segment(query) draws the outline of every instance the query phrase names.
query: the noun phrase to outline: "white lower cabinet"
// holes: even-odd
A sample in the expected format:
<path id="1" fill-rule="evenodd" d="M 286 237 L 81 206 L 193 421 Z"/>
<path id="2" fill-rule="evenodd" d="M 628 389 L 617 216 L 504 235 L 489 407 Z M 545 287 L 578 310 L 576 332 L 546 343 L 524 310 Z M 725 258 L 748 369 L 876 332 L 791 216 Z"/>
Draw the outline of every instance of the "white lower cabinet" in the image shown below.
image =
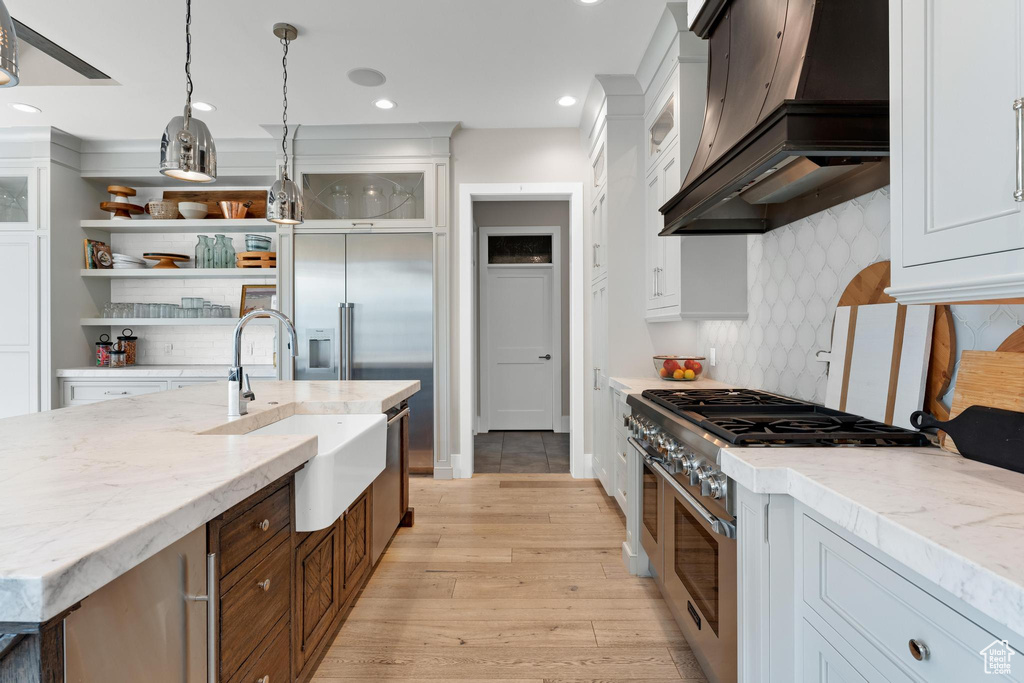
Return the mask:
<path id="1" fill-rule="evenodd" d="M 156 379 L 139 380 L 121 379 L 115 380 L 76 378 L 60 380 L 61 407 L 67 407 L 90 404 L 108 400 L 137 396 L 217 381 L 213 379 L 168 380 Z"/>
<path id="2" fill-rule="evenodd" d="M 740 629 L 739 640 L 740 683 L 877 683 L 966 683 L 972 681 L 1024 681 L 1024 665 L 1014 665 L 1009 675 L 985 674 L 982 650 L 1005 639 L 1016 653 L 1024 646 L 1024 635 L 1009 633 L 890 557 L 841 530 L 809 508 L 787 496 L 754 494 L 737 486 L 739 540 L 738 583 Z"/>

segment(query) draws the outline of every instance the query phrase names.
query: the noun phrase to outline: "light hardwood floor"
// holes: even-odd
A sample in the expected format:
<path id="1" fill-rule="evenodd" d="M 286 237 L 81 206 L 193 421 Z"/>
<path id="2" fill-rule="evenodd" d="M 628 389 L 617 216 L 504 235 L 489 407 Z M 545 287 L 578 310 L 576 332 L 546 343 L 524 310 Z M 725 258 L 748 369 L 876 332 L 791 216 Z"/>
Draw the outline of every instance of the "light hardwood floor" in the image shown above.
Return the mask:
<path id="1" fill-rule="evenodd" d="M 411 481 L 411 499 L 416 511 L 416 526 L 400 529 L 317 671 L 314 681 L 457 681 L 543 683 L 706 681 L 652 579 L 631 577 L 620 562 L 624 523 L 614 500 L 605 496 L 597 482 L 574 480 L 567 474 L 483 474 L 468 480 L 444 481 L 416 477 Z"/>

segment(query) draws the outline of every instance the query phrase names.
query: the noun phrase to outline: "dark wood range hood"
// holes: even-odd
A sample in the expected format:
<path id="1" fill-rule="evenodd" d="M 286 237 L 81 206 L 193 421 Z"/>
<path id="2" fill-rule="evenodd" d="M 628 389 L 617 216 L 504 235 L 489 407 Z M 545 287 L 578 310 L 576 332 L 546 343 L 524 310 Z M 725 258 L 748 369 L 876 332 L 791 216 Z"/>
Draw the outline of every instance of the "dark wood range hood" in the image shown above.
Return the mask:
<path id="1" fill-rule="evenodd" d="M 701 37 L 710 39 L 707 103 L 702 134 L 690 169 L 679 193 L 661 208 L 666 223 L 661 235 L 693 235 L 763 233 L 884 186 L 889 180 L 888 0 L 707 0 L 693 27 Z"/>

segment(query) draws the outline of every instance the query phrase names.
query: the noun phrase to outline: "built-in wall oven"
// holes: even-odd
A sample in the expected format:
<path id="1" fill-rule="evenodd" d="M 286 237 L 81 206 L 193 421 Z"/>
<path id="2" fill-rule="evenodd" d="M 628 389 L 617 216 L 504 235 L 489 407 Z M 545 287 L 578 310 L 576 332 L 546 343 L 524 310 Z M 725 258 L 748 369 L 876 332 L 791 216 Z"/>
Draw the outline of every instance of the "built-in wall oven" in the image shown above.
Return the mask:
<path id="1" fill-rule="evenodd" d="M 662 513 L 666 531 L 663 545 L 665 570 L 662 581 L 667 598 L 674 608 L 689 643 L 702 660 L 709 677 L 715 681 L 735 681 L 737 674 L 737 547 L 734 518 L 721 508 L 695 496 L 690 489 L 660 465 L 655 465 L 661 472 L 665 493 Z"/>
<path id="2" fill-rule="evenodd" d="M 735 519 L 725 505 L 702 491 L 703 484 L 697 475 L 679 471 L 677 461 L 668 455 L 663 443 L 644 434 L 637 434 L 629 440 L 640 456 L 641 541 L 662 592 L 683 632 L 711 683 L 735 682 L 737 674 L 737 548 Z"/>

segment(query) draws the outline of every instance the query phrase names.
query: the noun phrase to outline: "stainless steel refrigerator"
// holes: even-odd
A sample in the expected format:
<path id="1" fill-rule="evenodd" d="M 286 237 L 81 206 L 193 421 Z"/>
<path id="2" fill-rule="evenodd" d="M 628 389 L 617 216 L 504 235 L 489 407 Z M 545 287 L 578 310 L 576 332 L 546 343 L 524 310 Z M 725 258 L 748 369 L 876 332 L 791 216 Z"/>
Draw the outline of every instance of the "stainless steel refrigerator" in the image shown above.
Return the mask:
<path id="1" fill-rule="evenodd" d="M 421 381 L 421 390 L 410 399 L 410 467 L 417 472 L 432 472 L 434 439 L 433 334 L 433 259 L 432 234 L 398 234 L 298 235 L 295 239 L 295 320 L 300 346 L 295 368 L 296 380 L 352 379 L 359 380 L 413 379 Z"/>

